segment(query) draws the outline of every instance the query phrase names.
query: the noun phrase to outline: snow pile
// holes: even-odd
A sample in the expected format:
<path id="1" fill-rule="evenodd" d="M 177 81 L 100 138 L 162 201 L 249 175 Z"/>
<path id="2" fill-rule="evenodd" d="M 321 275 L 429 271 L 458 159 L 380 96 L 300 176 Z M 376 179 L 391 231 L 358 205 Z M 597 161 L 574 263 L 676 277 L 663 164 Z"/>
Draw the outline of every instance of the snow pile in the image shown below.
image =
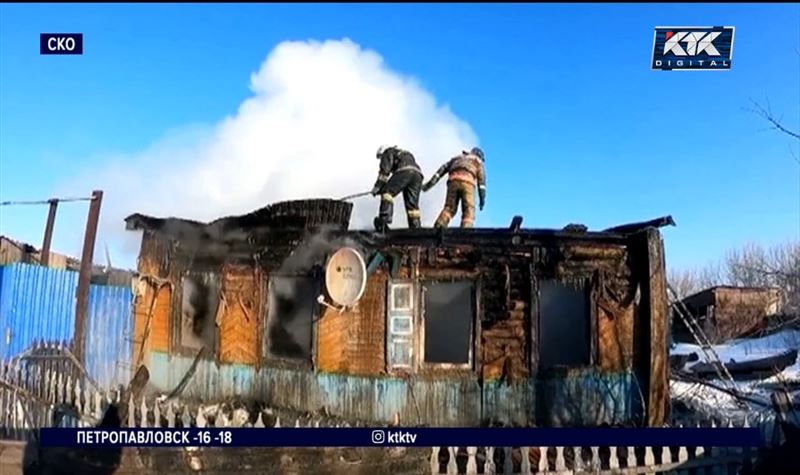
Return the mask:
<path id="1" fill-rule="evenodd" d="M 730 419 L 742 421 L 746 418 L 751 421 L 770 414 L 770 398 L 772 393 L 785 384 L 791 387 L 800 382 L 800 358 L 777 375 L 759 380 L 737 381 L 732 384 L 718 379 L 704 379 L 705 384 L 680 380 L 677 376 L 670 382 L 670 389 L 673 405 L 697 414 L 723 420 Z M 800 349 L 800 330 L 791 330 L 787 329 L 761 338 L 733 340 L 724 344 L 712 346 L 723 363 L 755 360 L 779 354 L 794 349 Z M 687 363 L 685 368 L 690 369 L 695 364 L 708 362 L 708 358 L 698 345 L 680 343 L 672 346 L 669 353 L 673 356 L 696 353 L 700 360 Z M 732 390 L 747 399 L 742 402 L 731 394 Z"/>
<path id="2" fill-rule="evenodd" d="M 800 330 L 785 330 L 768 336 L 752 339 L 742 339 L 732 340 L 728 343 L 712 346 L 722 363 L 751 361 L 779 354 L 792 349 L 800 349 Z M 678 343 L 671 348 L 670 355 L 687 355 L 693 353 L 698 354 L 699 360 L 687 364 L 686 369 L 691 368 L 692 365 L 709 361 L 699 345 L 683 343 Z M 790 377 L 794 379 L 800 379 L 800 367 L 796 361 L 792 366 L 786 368 L 778 377 Z"/>

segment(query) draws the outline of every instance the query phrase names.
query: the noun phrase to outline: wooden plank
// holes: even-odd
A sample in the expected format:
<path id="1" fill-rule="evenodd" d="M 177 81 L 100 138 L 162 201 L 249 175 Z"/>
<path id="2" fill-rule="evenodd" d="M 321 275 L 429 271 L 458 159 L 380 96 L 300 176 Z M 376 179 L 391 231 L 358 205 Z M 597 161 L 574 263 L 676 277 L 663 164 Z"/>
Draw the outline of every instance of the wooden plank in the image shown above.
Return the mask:
<path id="1" fill-rule="evenodd" d="M 649 229 L 631 236 L 631 248 L 634 254 L 634 268 L 641 291 L 641 299 L 634 323 L 634 367 L 642 393 L 645 399 L 645 421 L 647 425 L 655 427 L 662 426 L 666 418 L 669 398 L 667 336 L 668 307 L 666 292 L 666 276 L 664 260 L 663 245 L 660 234 L 657 229 Z"/>
<path id="2" fill-rule="evenodd" d="M 257 270 L 247 266 L 227 266 L 223 271 L 222 290 L 224 309 L 220 326 L 220 361 L 224 363 L 236 363 L 252 365 L 256 364 L 258 357 L 258 321 L 260 317 L 261 300 L 260 289 L 260 274 Z"/>

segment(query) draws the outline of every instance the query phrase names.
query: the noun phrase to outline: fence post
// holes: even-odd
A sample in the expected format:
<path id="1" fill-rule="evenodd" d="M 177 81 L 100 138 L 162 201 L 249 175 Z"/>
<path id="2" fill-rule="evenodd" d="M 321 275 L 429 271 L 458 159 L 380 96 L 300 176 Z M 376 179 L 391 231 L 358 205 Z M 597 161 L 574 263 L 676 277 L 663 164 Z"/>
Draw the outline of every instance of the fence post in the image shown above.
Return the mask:
<path id="1" fill-rule="evenodd" d="M 645 467 L 650 468 L 655 465 L 655 459 L 654 455 L 653 448 L 649 446 L 645 447 L 644 463 Z M 648 474 L 652 474 L 655 473 L 653 469 L 647 471 Z"/>
<path id="2" fill-rule="evenodd" d="M 431 474 L 440 474 L 440 467 L 438 458 L 440 447 L 432 447 L 432 451 L 430 459 Z M 259 417 L 260 420 L 260 414 Z"/>
<path id="3" fill-rule="evenodd" d="M 539 447 L 539 453 L 540 451 L 538 467 L 538 472 L 544 472 L 549 471 L 548 448 L 546 447 Z"/>
<path id="4" fill-rule="evenodd" d="M 448 463 L 446 467 L 447 471 L 447 474 L 458 474 L 456 459 L 457 447 L 453 447 L 449 446 L 447 449 L 449 458 L 448 459 Z"/>
<path id="5" fill-rule="evenodd" d="M 503 472 L 505 474 L 513 474 L 513 462 L 512 455 L 513 447 L 504 447 L 503 450 L 504 455 Z"/>
<path id="6" fill-rule="evenodd" d="M 173 405 L 172 401 L 168 401 L 167 406 L 167 414 L 166 412 L 167 424 L 168 428 L 174 428 L 175 424 L 176 416 L 173 410 Z"/>
<path id="7" fill-rule="evenodd" d="M 527 475 L 531 473 L 530 454 L 530 447 L 520 447 L 521 455 L 520 473 Z"/>
<path id="8" fill-rule="evenodd" d="M 191 427 L 192 423 L 192 419 L 187 406 L 183 406 L 182 416 L 181 418 L 182 426 L 183 428 L 187 428 Z"/>
<path id="9" fill-rule="evenodd" d="M 609 450 L 610 454 L 609 455 L 609 469 L 613 470 L 618 469 L 620 465 L 619 462 L 618 451 L 618 447 L 610 447 Z"/>
<path id="10" fill-rule="evenodd" d="M 476 456 L 477 454 L 477 447 L 467 447 L 468 459 L 466 469 L 466 473 L 471 475 L 475 475 L 478 473 Z"/>
<path id="11" fill-rule="evenodd" d="M 144 428 L 149 428 L 148 419 L 148 412 L 149 410 L 146 404 L 145 396 L 142 396 L 140 408 L 140 426 L 138 427 Z"/>
<path id="12" fill-rule="evenodd" d="M 485 447 L 485 457 L 484 474 L 490 475 L 494 475 L 496 472 L 496 466 L 494 460 L 494 447 Z"/>
<path id="13" fill-rule="evenodd" d="M 555 468 L 556 472 L 562 472 L 566 470 L 566 465 L 564 455 L 564 447 L 556 447 L 556 451 Z"/>
<path id="14" fill-rule="evenodd" d="M 161 427 L 161 413 L 158 401 L 156 401 L 158 400 L 154 401 L 154 418 L 155 422 L 153 427 L 157 428 Z"/>

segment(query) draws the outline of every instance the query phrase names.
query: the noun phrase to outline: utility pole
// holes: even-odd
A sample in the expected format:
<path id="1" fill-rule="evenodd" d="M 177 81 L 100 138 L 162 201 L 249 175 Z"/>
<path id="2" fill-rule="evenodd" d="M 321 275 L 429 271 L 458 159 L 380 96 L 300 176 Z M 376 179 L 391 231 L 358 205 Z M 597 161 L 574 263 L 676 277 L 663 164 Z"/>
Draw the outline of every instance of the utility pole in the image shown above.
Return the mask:
<path id="1" fill-rule="evenodd" d="M 40 265 L 47 267 L 49 264 L 49 256 L 52 238 L 58 203 L 58 199 L 51 199 L 49 202 L 49 209 L 43 243 L 40 255 Z"/>
<path id="2" fill-rule="evenodd" d="M 74 333 L 73 350 L 74 355 L 81 364 L 85 363 L 83 357 L 85 342 L 86 319 L 88 310 L 88 301 L 93 265 L 93 256 L 103 192 L 96 189 L 92 194 L 87 220 L 76 295 L 75 329 Z"/>

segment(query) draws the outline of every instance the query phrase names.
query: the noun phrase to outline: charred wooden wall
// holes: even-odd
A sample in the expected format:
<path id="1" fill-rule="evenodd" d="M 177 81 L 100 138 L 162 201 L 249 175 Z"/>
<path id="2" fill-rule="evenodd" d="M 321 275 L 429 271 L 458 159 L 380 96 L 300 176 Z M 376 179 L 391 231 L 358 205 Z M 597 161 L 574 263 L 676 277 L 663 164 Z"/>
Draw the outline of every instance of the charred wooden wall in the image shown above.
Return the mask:
<path id="1" fill-rule="evenodd" d="M 216 349 L 201 362 L 186 390 L 186 395 L 207 398 L 237 395 L 265 399 L 273 404 L 313 411 L 325 408 L 344 417 L 389 422 L 398 412 L 407 422 L 450 425 L 474 425 L 490 421 L 522 425 L 593 425 L 603 423 L 638 423 L 643 416 L 653 426 L 664 420 L 666 404 L 666 310 L 662 245 L 658 231 L 652 230 L 621 242 L 558 242 L 529 245 L 443 245 L 383 244 L 364 248 L 369 257 L 378 251 L 388 258 L 370 275 L 364 295 L 356 307 L 343 313 L 322 307 L 316 326 L 315 371 L 270 367 L 262 360 L 266 297 L 263 284 L 302 240 L 302 234 L 288 234 L 257 244 L 257 253 L 235 252 L 227 262 L 209 255 L 182 252 L 179 246 L 145 232 L 138 266 L 143 279 L 135 303 L 136 352 L 141 345 L 149 359 L 153 382 L 168 390 L 177 385 L 191 365 L 195 353 L 179 347 L 175 323 L 181 320 L 181 275 L 190 270 L 212 271 L 220 275 L 223 310 L 219 319 Z M 480 291 L 473 371 L 420 371 L 412 375 L 388 374 L 386 367 L 386 289 L 389 278 L 431 279 L 474 278 Z M 591 366 L 577 368 L 538 368 L 538 283 L 545 279 L 589 281 L 593 333 Z"/>

